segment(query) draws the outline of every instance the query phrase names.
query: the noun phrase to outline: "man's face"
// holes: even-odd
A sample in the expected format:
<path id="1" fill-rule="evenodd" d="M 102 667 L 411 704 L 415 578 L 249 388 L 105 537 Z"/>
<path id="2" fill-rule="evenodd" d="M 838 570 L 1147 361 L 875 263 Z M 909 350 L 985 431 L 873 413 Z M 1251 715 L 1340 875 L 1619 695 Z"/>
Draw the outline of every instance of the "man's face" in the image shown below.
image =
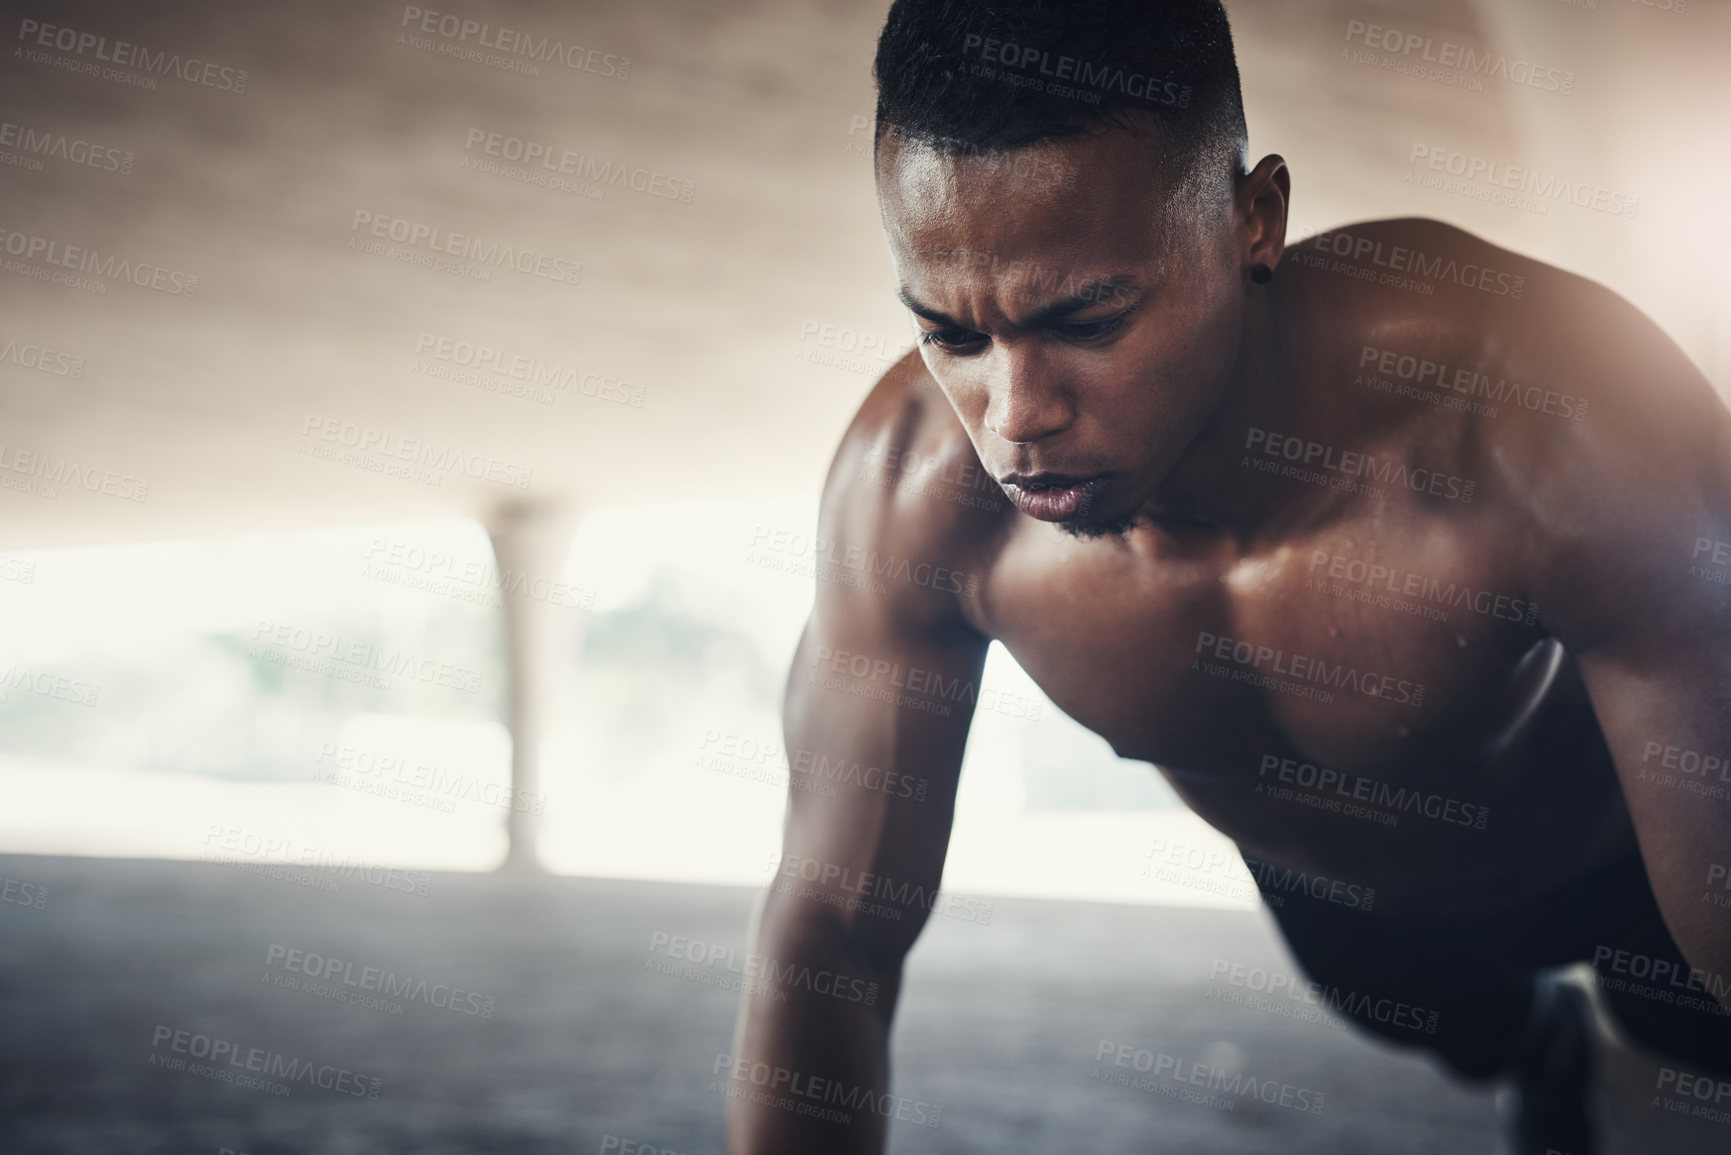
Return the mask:
<path id="1" fill-rule="evenodd" d="M 888 131 L 880 147 L 877 172 L 880 206 L 904 301 L 915 314 L 923 360 L 960 418 L 982 463 L 1022 511 L 1077 534 L 1124 533 L 1217 407 L 1236 356 L 1244 301 L 1229 194 L 1212 206 L 1167 213 L 1169 183 L 1149 138 L 1131 130 L 1114 129 L 994 155 L 947 155 Z"/>

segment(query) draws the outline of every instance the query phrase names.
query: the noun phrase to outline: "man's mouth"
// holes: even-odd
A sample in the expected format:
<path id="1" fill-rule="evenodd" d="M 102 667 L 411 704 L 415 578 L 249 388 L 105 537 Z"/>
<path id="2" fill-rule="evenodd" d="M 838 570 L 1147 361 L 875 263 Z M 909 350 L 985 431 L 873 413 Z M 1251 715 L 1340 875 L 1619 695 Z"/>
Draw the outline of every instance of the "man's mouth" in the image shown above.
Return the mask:
<path id="1" fill-rule="evenodd" d="M 1026 476 L 1014 475 L 1000 483 L 1018 509 L 1036 519 L 1051 522 L 1067 521 L 1088 516 L 1097 505 L 1101 493 L 1109 481 L 1109 476 L 1075 477 L 1057 474 L 1044 473 Z"/>

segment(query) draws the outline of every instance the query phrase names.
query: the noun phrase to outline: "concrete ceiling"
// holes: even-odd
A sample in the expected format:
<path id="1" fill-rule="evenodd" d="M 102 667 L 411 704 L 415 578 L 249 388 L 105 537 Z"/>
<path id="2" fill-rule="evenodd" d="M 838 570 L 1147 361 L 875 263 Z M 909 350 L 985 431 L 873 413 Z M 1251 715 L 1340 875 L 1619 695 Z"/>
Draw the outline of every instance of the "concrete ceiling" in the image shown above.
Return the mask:
<path id="1" fill-rule="evenodd" d="M 45 282 L 45 257 L 5 256 L 0 303 L 0 548 L 156 538 L 450 514 L 480 516 L 522 499 L 571 506 L 814 491 L 875 366 L 910 343 L 878 228 L 869 162 L 870 58 L 886 4 L 878 0 L 596 0 L 573 6 L 476 0 L 420 7 L 593 50 L 592 71 L 543 61 L 536 76 L 438 51 L 473 46 L 420 31 L 406 5 L 318 0 L 268 4 L 71 2 L 4 5 L 10 50 L 0 57 L 0 121 L 103 149 L 95 166 L 1 142 L 0 230 L 197 277 L 196 296 L 88 274 L 84 286 Z M 1430 214 L 1609 283 L 1652 313 L 1723 389 L 1731 382 L 1731 324 L 1723 273 L 1731 5 L 1695 0 L 1681 14 L 1626 0 L 1489 2 L 1233 0 L 1233 15 L 1254 151 L 1280 151 L 1295 169 L 1294 219 L 1300 233 L 1362 217 Z M 1642 197 L 1635 220 L 1559 203 L 1542 215 L 1407 183 L 1415 144 L 1458 150 Z M 1576 74 L 1570 96 L 1489 79 L 1481 92 L 1401 74 L 1354 57 L 1353 21 L 1393 28 Z M 576 284 L 486 265 L 487 281 L 358 250 L 357 212 L 582 266 Z M 690 203 L 608 185 L 600 198 L 477 170 L 487 132 L 669 177 Z M 468 341 L 569 373 L 549 404 L 508 393 L 513 377 L 481 369 L 468 384 L 425 346 Z M 104 492 L 34 492 L 23 453 L 114 474 Z M 162 75 L 146 90 L 120 42 L 217 66 L 212 84 Z M 872 346 L 851 366 L 811 362 L 827 327 L 862 335 Z M 346 425 L 380 440 L 354 464 L 309 454 Z M 25 348 L 52 348 L 80 377 L 25 367 Z M 89 35 L 69 51 L 38 46 L 39 24 Z M 383 448 L 423 460 L 421 477 L 392 476 Z M 454 451 L 489 480 L 438 467 Z M 149 482 L 145 501 L 126 500 L 127 478 Z M 222 86 L 244 68 L 245 92 Z M 102 167 L 128 152 L 128 173 Z"/>

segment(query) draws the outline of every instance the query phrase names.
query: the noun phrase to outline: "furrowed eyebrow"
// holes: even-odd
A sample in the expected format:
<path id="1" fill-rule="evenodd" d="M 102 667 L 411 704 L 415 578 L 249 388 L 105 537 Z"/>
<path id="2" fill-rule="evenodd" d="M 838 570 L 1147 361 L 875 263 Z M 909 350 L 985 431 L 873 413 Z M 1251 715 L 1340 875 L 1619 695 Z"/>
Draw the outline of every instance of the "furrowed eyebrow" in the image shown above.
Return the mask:
<path id="1" fill-rule="evenodd" d="M 920 303 L 914 299 L 904 286 L 898 289 L 898 297 L 907 308 L 918 316 L 938 324 L 958 328 L 968 328 L 959 322 L 943 313 Z"/>
<path id="2" fill-rule="evenodd" d="M 1073 295 L 1039 307 L 1014 327 L 1021 329 L 1039 328 L 1111 299 L 1127 296 L 1126 304 L 1132 307 L 1141 300 L 1141 289 L 1135 287 L 1135 278 L 1127 273 L 1115 276 L 1082 284 Z M 905 287 L 899 287 L 897 296 L 911 312 L 936 324 L 962 329 L 973 328 L 939 311 L 916 300 Z"/>

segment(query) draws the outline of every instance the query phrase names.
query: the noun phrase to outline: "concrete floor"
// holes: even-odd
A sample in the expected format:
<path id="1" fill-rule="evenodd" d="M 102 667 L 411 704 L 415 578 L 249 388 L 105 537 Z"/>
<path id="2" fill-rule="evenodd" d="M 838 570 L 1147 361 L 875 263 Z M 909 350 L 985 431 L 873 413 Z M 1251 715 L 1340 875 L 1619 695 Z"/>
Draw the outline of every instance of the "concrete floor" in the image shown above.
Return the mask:
<path id="1" fill-rule="evenodd" d="M 583 879 L 436 874 L 425 896 L 349 879 L 334 893 L 214 864 L 0 855 L 12 900 L 0 903 L 0 1151 L 26 1153 L 347 1153 L 602 1152 L 609 1134 L 685 1155 L 721 1151 L 722 1100 L 713 1061 L 728 1049 L 737 996 L 729 990 L 646 968 L 656 931 L 742 950 L 752 894 L 745 890 Z M 1285 953 L 1260 915 L 1000 900 L 988 926 L 937 917 L 914 955 L 896 1033 L 896 1093 L 943 1107 L 940 1127 L 893 1130 L 892 1152 L 1166 1151 L 1205 1155 L 1491 1152 L 1498 1149 L 1492 1096 L 1447 1082 L 1424 1060 L 1367 1042 L 1348 1030 L 1230 1006 L 1208 997 L 1212 959 L 1288 969 Z M 1243 1102 L 1231 1112 L 1092 1081 L 1095 1049 L 1105 1039 L 1323 1092 L 1321 1115 Z M 376 1101 L 297 1083 L 285 1097 L 151 1064 L 158 1029 L 183 1030 L 382 1080 Z M 1726 1128 L 1671 1117 L 1647 1104 L 1654 1065 L 1616 1051 L 1608 1059 L 1617 1152 L 1724 1152 Z M 398 997 L 399 1014 L 276 986 L 291 948 L 426 981 L 428 994 Z M 493 1001 L 491 1018 L 429 1006 L 444 983 Z M 45 892 L 42 908 L 19 904 Z"/>

